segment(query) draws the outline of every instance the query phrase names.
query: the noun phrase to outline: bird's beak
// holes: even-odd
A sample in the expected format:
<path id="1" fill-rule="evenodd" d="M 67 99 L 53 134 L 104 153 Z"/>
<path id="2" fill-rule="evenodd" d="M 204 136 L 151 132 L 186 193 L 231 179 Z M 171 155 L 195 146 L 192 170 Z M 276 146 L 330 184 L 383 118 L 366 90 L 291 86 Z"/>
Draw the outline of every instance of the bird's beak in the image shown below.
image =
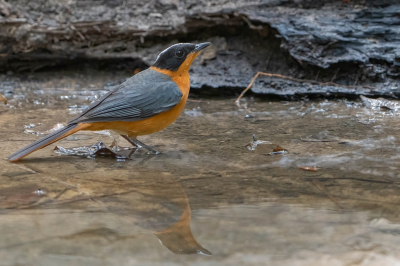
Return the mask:
<path id="1" fill-rule="evenodd" d="M 192 53 L 196 53 L 204 49 L 210 45 L 211 44 L 210 42 L 206 42 L 206 43 L 197 44 L 195 47 L 195 48 L 192 52 Z"/>
<path id="2" fill-rule="evenodd" d="M 187 56 L 185 60 L 181 65 L 179 68 L 178 72 L 181 73 L 185 71 L 188 71 L 191 64 L 195 58 L 199 55 L 200 51 L 209 46 L 212 43 L 206 42 L 208 43 L 203 43 L 195 45 L 195 47 Z"/>

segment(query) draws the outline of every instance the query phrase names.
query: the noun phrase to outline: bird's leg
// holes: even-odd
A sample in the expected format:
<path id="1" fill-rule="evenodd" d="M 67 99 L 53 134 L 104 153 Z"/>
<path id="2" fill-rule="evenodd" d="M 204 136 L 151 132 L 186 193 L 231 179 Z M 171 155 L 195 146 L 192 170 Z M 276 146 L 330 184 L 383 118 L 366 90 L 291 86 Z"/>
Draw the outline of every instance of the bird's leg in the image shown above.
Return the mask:
<path id="1" fill-rule="evenodd" d="M 153 154 L 160 154 L 160 152 L 151 147 L 147 145 L 135 138 L 132 138 L 126 135 L 120 135 L 123 137 L 129 142 L 133 145 L 138 148 L 140 148 L 142 147 L 146 149 Z"/>
<path id="2" fill-rule="evenodd" d="M 130 137 L 126 135 L 120 135 L 125 139 L 134 147 L 132 151 L 129 153 L 128 158 L 129 158 L 140 148 L 133 142 L 132 142 Z"/>
<path id="3" fill-rule="evenodd" d="M 130 138 L 131 141 L 135 143 L 135 144 L 138 148 L 142 147 L 146 149 L 153 154 L 160 154 L 160 152 L 149 146 L 145 144 L 137 139 Z"/>
<path id="4" fill-rule="evenodd" d="M 132 137 L 131 139 L 128 135 L 120 135 L 136 148 L 138 148 L 138 146 L 136 145 L 137 144 L 131 141 Z"/>

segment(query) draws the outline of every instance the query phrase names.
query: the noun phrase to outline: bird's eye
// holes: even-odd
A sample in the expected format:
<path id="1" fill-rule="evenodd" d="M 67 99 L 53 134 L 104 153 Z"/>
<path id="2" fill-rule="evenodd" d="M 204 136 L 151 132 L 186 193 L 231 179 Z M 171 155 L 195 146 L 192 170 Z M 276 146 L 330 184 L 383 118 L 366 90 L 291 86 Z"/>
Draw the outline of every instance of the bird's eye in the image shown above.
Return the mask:
<path id="1" fill-rule="evenodd" d="M 177 50 L 179 51 L 176 51 L 175 55 L 179 58 L 182 58 L 184 56 L 184 52 L 181 50 Z"/>

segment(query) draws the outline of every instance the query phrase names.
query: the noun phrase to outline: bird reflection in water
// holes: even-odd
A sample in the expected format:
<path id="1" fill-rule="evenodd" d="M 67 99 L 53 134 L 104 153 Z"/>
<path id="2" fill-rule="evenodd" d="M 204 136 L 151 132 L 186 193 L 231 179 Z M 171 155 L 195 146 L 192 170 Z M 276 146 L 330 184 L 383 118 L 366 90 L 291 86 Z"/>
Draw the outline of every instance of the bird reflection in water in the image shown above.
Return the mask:
<path id="1" fill-rule="evenodd" d="M 175 254 L 192 254 L 211 255 L 211 252 L 201 246 L 194 237 L 190 229 L 191 211 L 188 198 L 182 186 L 171 176 L 160 173 L 156 175 L 147 175 L 137 178 L 113 178 L 107 177 L 107 181 L 99 177 L 95 182 L 81 180 L 85 185 L 86 194 L 91 196 L 82 197 L 82 194 L 77 194 L 70 190 L 62 196 L 51 199 L 46 192 L 51 192 L 52 188 L 43 188 L 43 193 L 37 194 L 38 184 L 10 187 L 0 190 L 0 209 L 16 210 L 33 209 L 71 209 L 88 210 L 78 219 L 83 220 L 92 216 L 93 207 L 99 208 L 109 214 L 118 216 L 122 224 L 133 224 L 143 229 L 150 231 L 160 240 L 161 244 Z M 104 227 L 85 229 L 79 230 L 62 237 L 64 239 L 72 239 L 76 237 L 84 237 L 91 234 L 101 235 L 106 231 L 114 232 L 115 224 Z M 71 224 L 77 225 L 81 224 L 72 217 L 68 217 L 69 221 L 63 221 L 63 224 Z M 49 228 L 59 223 L 53 221 L 48 229 L 59 232 L 65 230 L 61 225 L 59 229 Z"/>
<path id="2" fill-rule="evenodd" d="M 181 185 L 175 181 L 173 177 L 164 176 L 152 180 L 146 179 L 142 183 L 134 185 L 133 189 L 129 192 L 100 198 L 106 209 L 111 213 L 133 218 L 135 224 L 141 228 L 151 231 L 160 241 L 160 243 L 174 253 L 179 254 L 192 254 L 211 255 L 212 253 L 200 245 L 193 236 L 190 226 L 191 218 L 191 211 L 188 198 Z"/>

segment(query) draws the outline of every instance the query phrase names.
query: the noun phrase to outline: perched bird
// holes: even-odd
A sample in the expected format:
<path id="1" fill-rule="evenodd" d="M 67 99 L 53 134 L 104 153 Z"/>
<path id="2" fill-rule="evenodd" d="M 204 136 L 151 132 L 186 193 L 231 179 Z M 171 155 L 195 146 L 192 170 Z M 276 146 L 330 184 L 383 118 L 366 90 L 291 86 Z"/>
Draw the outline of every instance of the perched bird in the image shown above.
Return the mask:
<path id="1" fill-rule="evenodd" d="M 158 154 L 159 152 L 137 140 L 137 136 L 152 134 L 161 130 L 168 126 L 176 120 L 182 111 L 187 100 L 190 88 L 189 68 L 193 61 L 202 49 L 208 47 L 210 43 L 193 44 L 189 43 L 180 43 L 172 46 L 160 53 L 155 62 L 151 67 L 135 75 L 93 103 L 79 115 L 68 122 L 66 126 L 40 139 L 11 155 L 7 160 L 16 161 L 33 152 L 81 130 L 97 131 L 102 130 L 113 130 L 119 134 L 136 147 L 145 147 L 150 153 Z"/>

